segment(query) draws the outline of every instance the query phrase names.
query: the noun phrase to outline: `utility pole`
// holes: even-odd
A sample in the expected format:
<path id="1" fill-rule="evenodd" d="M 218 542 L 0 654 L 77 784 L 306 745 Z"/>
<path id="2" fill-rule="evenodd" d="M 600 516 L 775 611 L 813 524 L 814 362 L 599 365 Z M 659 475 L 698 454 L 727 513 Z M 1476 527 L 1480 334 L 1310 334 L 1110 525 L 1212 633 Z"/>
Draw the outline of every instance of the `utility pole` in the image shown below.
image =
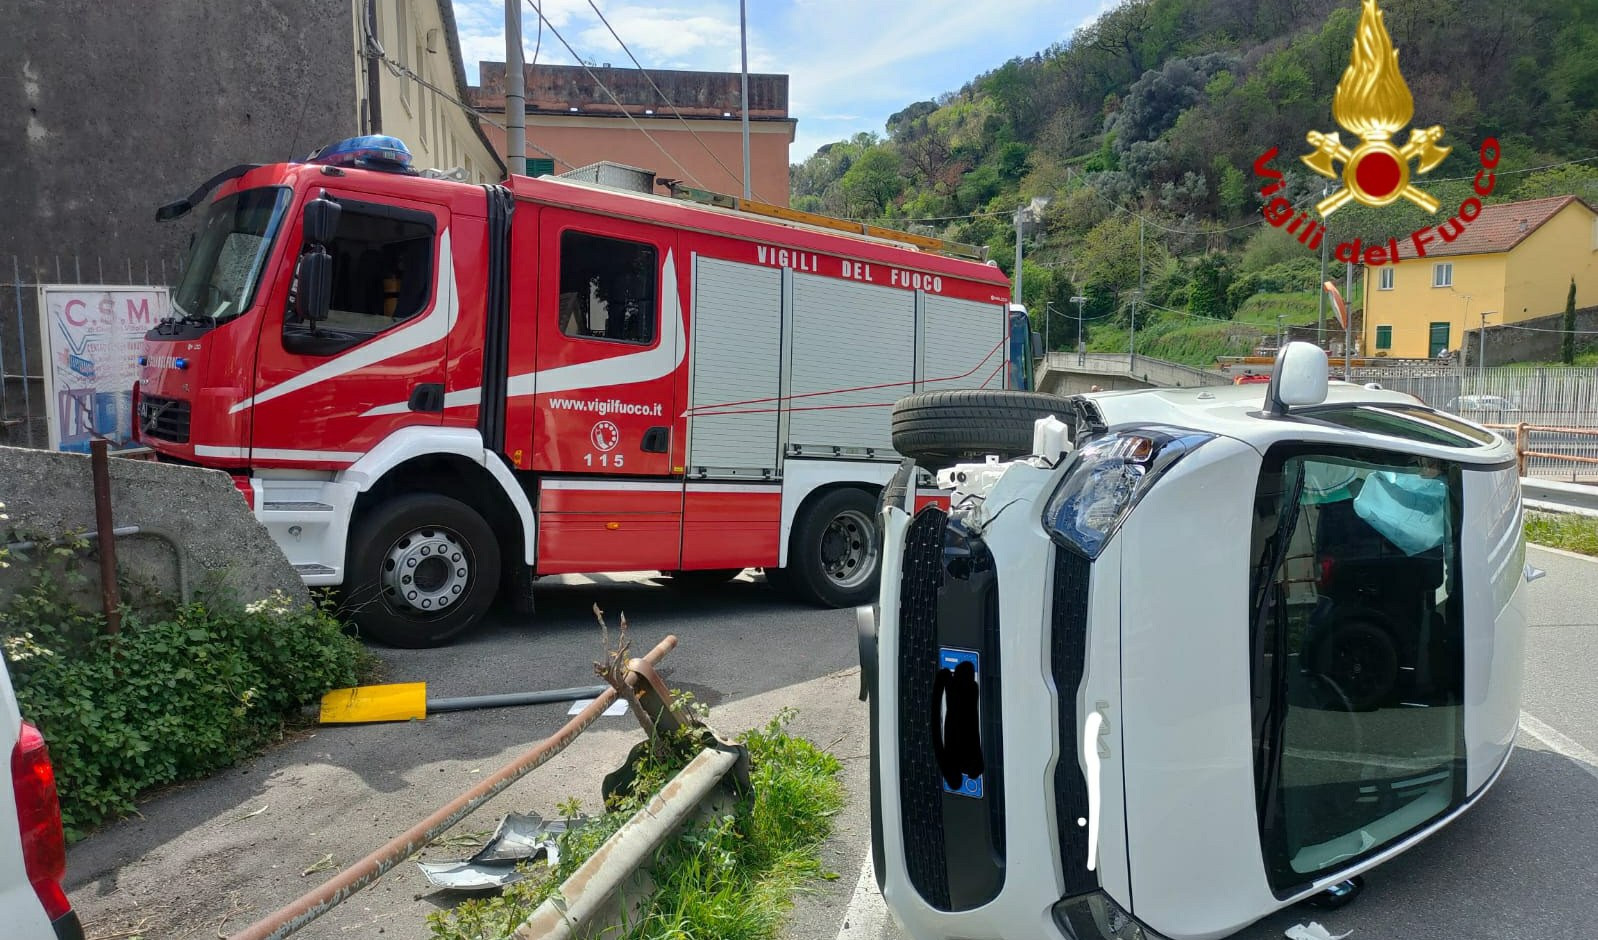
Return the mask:
<path id="1" fill-rule="evenodd" d="M 1077 341 L 1079 365 L 1083 364 L 1085 360 L 1085 340 L 1083 336 L 1083 308 L 1088 299 L 1085 295 L 1077 295 L 1070 298 L 1070 302 L 1077 304 L 1078 308 L 1077 321 L 1078 319 Z"/>
<path id="2" fill-rule="evenodd" d="M 380 75 L 378 58 L 376 53 L 378 30 L 376 6 L 377 0 L 366 0 L 366 30 L 367 36 L 364 44 L 366 48 L 368 123 L 367 133 L 377 135 L 382 133 Z"/>
<path id="3" fill-rule="evenodd" d="M 742 119 L 742 154 L 743 198 L 748 201 L 753 197 L 750 178 L 750 143 L 748 65 L 746 0 L 740 0 L 740 33 L 742 64 L 741 87 Z"/>
<path id="4" fill-rule="evenodd" d="M 1345 288 L 1345 304 L 1347 311 L 1345 326 L 1344 363 L 1344 381 L 1351 381 L 1352 341 L 1352 323 L 1354 311 L 1352 292 L 1353 276 L 1353 264 L 1346 264 Z"/>
<path id="5" fill-rule="evenodd" d="M 1486 364 L 1486 324 L 1487 313 L 1483 311 L 1480 315 L 1481 322 L 1480 331 L 1480 350 L 1478 366 L 1478 376 L 1484 376 L 1484 371 Z"/>
<path id="6" fill-rule="evenodd" d="M 525 71 L 523 55 L 521 20 L 521 0 L 505 0 L 507 70 L 506 101 L 507 131 L 507 161 L 510 175 L 526 175 L 525 116 Z"/>
<path id="7" fill-rule="evenodd" d="M 1134 297 L 1131 322 L 1129 360 L 1129 369 L 1135 369 L 1135 347 L 1136 317 L 1144 288 L 1145 268 L 1144 219 L 1139 215 L 1139 287 Z"/>
<path id="8" fill-rule="evenodd" d="M 1014 290 L 1013 303 L 1022 304 L 1022 267 L 1023 255 L 1022 244 L 1023 222 L 1025 207 L 1018 207 L 1015 216 L 1016 246 L 1016 255 L 1013 292 Z"/>
<path id="9" fill-rule="evenodd" d="M 1326 309 L 1326 293 L 1323 289 L 1318 292 L 1318 315 L 1317 330 L 1318 344 L 1324 349 L 1326 345 L 1325 329 Z M 1327 279 L 1328 256 L 1328 247 L 1331 240 L 1329 234 L 1323 230 L 1322 235 L 1320 266 L 1320 283 L 1324 285 Z M 1328 195 L 1328 187 L 1323 186 L 1323 198 Z"/>

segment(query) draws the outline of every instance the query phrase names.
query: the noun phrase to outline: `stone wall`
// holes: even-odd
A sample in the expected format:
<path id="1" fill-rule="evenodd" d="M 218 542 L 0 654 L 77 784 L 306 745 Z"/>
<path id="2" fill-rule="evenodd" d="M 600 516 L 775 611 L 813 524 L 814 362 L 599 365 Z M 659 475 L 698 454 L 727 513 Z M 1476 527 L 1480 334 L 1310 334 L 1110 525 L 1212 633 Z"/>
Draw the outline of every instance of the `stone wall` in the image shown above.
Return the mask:
<path id="1" fill-rule="evenodd" d="M 143 533 L 116 539 L 119 571 L 125 579 L 154 587 L 171 598 L 185 591 L 223 596 L 245 603 L 265 598 L 280 590 L 296 600 L 310 599 L 303 582 L 253 514 L 226 472 L 116 457 L 109 460 L 114 526 L 138 526 Z M 7 543 L 96 532 L 91 463 L 89 456 L 0 446 L 0 499 L 10 520 L 0 525 L 0 539 Z M 77 600 L 98 610 L 100 594 L 98 557 L 91 551 L 73 561 L 89 579 Z M 13 591 L 30 582 L 33 561 L 13 559 L 11 567 L 0 572 L 0 607 Z"/>
<path id="2" fill-rule="evenodd" d="M 1512 327 L 1488 325 L 1486 332 L 1486 366 L 1496 366 L 1527 362 L 1559 362 L 1561 354 L 1564 313 L 1516 322 Z M 1598 306 L 1577 309 L 1576 314 L 1576 352 L 1598 349 Z M 1463 347 L 1465 364 L 1473 366 L 1478 364 L 1481 347 L 1481 329 L 1466 330 Z"/>

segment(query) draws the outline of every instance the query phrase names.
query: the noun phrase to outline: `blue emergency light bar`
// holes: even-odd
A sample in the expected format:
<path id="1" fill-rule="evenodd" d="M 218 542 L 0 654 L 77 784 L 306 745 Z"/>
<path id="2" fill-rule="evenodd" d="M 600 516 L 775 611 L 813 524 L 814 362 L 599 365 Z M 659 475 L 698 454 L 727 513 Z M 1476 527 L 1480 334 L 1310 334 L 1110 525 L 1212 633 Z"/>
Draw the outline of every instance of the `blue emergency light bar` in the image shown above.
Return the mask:
<path id="1" fill-rule="evenodd" d="M 330 144 L 310 156 L 307 162 L 337 166 L 346 166 L 390 172 L 413 174 L 412 155 L 404 143 L 397 138 L 385 135 L 364 135 L 343 140 Z"/>

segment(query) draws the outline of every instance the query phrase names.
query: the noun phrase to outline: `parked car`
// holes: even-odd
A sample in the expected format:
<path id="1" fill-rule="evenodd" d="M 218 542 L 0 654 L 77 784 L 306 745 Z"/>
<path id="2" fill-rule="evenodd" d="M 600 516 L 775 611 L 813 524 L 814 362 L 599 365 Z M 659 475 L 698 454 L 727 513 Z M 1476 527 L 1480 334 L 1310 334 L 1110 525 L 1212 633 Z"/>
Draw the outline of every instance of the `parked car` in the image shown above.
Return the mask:
<path id="1" fill-rule="evenodd" d="M 65 871 L 65 841 L 53 769 L 44 737 L 21 716 L 4 660 L 0 657 L 0 748 L 11 755 L 2 772 L 9 778 L 0 788 L 0 922 L 5 925 L 0 935 L 18 940 L 84 940 L 84 931 L 60 883 Z"/>
<path id="2" fill-rule="evenodd" d="M 1285 906 L 1348 892 L 1359 875 L 1430 837 L 1478 801 L 1505 768 L 1517 732 L 1525 626 L 1522 506 L 1512 447 L 1497 435 L 1396 392 L 1328 382 L 1325 352 L 1297 342 L 1283 348 L 1270 386 L 1140 390 L 1064 397 L 998 392 L 987 408 L 989 437 L 1010 426 L 1012 448 L 987 458 L 936 447 L 925 404 L 905 403 L 921 434 L 882 500 L 884 574 L 878 604 L 860 610 L 863 683 L 872 708 L 873 853 L 884 898 L 916 938 L 1048 937 L 1075 940 L 1206 940 L 1226 936 Z M 918 499 L 911 475 L 929 460 L 948 496 L 947 510 Z"/>
<path id="3" fill-rule="evenodd" d="M 1487 423 L 1503 423 L 1520 419 L 1509 417 L 1519 413 L 1522 409 L 1509 399 L 1500 396 L 1486 395 L 1459 396 L 1449 400 L 1446 410 L 1458 415 L 1479 419 Z"/>

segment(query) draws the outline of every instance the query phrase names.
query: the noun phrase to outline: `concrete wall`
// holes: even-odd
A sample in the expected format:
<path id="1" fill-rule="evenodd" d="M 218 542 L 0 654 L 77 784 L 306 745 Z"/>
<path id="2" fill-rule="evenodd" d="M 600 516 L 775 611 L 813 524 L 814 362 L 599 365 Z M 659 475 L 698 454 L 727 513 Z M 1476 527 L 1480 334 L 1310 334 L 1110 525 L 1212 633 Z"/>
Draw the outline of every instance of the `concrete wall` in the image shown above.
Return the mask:
<path id="1" fill-rule="evenodd" d="M 228 475 L 218 471 L 121 458 L 110 459 L 113 524 L 157 531 L 167 536 L 139 535 L 117 539 L 119 572 L 135 581 L 150 584 L 173 597 L 180 596 L 180 572 L 192 591 L 216 590 L 243 603 L 268 597 L 277 589 L 304 601 L 309 595 L 300 578 L 247 506 Z M 9 519 L 0 530 L 3 542 L 96 531 L 90 457 L 0 446 L 0 500 Z M 17 561 L 0 573 L 0 605 L 18 587 L 29 583 L 30 562 Z M 97 558 L 89 554 L 76 562 L 90 580 L 79 601 L 99 609 L 99 571 Z"/>
<path id="2" fill-rule="evenodd" d="M 189 194 L 204 180 L 237 163 L 281 161 L 358 132 L 349 1 L 306 3 L 301 0 L 167 0 L 135 3 L 80 0 L 16 0 L 7 4 L 0 36 L 0 201 L 6 216 L 0 231 L 0 350 L 4 366 L 4 418 L 21 416 L 25 380 L 34 416 L 43 416 L 43 383 L 20 378 L 25 351 L 28 375 L 41 374 L 35 283 L 173 284 L 196 216 L 161 225 L 154 220 L 157 207 Z M 43 443 L 42 420 L 0 435 L 0 441 Z M 13 260 L 24 289 L 12 288 Z"/>
<path id="3" fill-rule="evenodd" d="M 1496 366 L 1527 362 L 1559 362 L 1562 346 L 1562 335 L 1557 332 L 1535 332 L 1530 329 L 1556 331 L 1563 329 L 1563 313 L 1527 320 L 1514 324 L 1524 329 L 1488 326 L 1486 340 L 1486 366 Z M 1575 345 L 1577 353 L 1598 348 L 1598 305 L 1577 309 L 1576 324 L 1577 335 Z M 1477 365 L 1480 354 L 1480 329 L 1468 332 L 1464 362 L 1472 366 Z"/>

